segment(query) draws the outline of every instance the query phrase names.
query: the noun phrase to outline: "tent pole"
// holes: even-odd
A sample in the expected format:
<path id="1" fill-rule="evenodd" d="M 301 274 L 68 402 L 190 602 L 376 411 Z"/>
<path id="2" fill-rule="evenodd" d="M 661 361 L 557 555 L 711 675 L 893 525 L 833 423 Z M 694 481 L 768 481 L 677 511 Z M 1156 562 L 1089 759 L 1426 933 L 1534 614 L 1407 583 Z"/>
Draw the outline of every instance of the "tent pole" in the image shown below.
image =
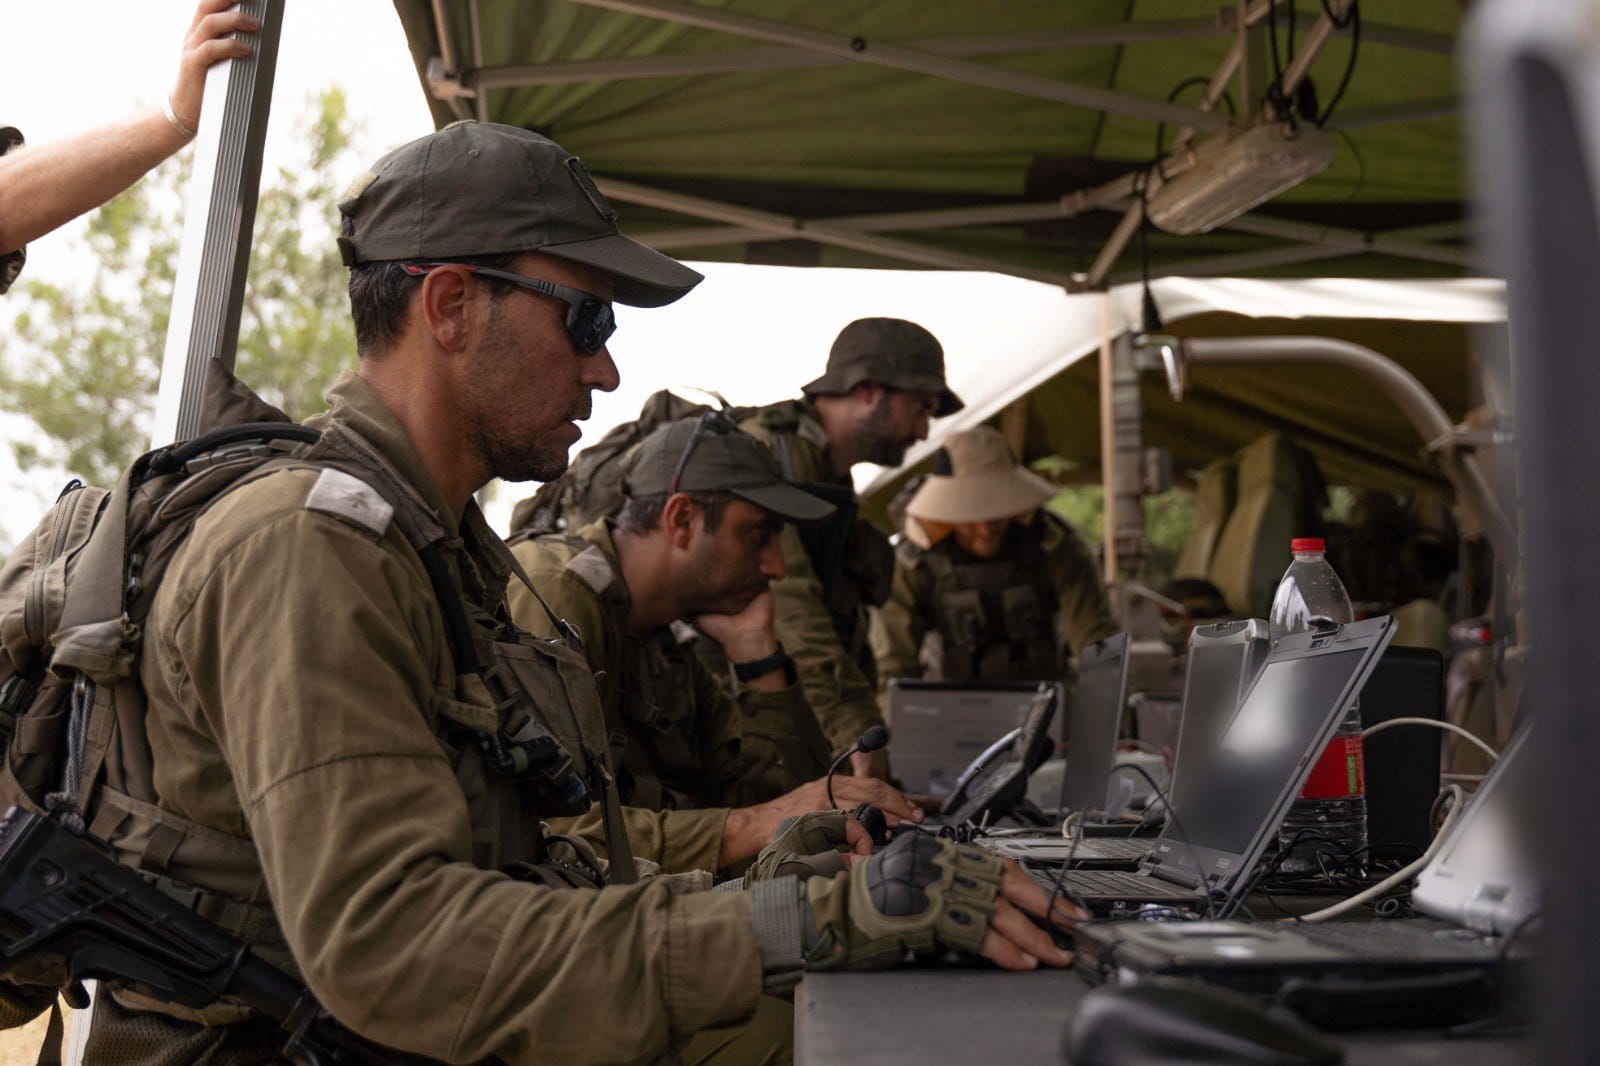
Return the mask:
<path id="1" fill-rule="evenodd" d="M 1392 236 L 1290 221 L 1246 214 L 1224 223 L 1217 228 L 1233 231 L 1346 248 L 1352 252 L 1368 252 L 1471 268 L 1475 263 L 1472 253 L 1465 249 L 1399 239 Z"/>
<path id="2" fill-rule="evenodd" d="M 610 199 L 670 210 L 787 237 L 805 239 L 937 268 L 994 272 L 1029 279 L 1064 288 L 1076 283 L 1070 274 L 1032 268 L 1019 268 L 1014 264 L 875 235 L 846 231 L 829 225 L 608 178 L 594 176 L 598 188 Z"/>
<path id="3" fill-rule="evenodd" d="M 725 50 L 684 55 L 572 61 L 539 65 L 512 65 L 479 69 L 466 78 L 476 88 L 518 88 L 542 85 L 804 69 L 849 64 L 847 59 L 799 48 L 769 47 Z M 1001 54 L 1016 54 L 1084 47 L 1104 47 L 1155 41 L 1212 38 L 1223 32 L 1214 18 L 1153 21 L 1078 27 L 1068 30 L 996 34 L 980 36 L 906 39 L 895 43 L 940 56 L 962 58 Z"/>
<path id="4" fill-rule="evenodd" d="M 1116 480 L 1115 415 L 1113 395 L 1114 373 L 1113 342 L 1111 324 L 1111 298 L 1109 292 L 1101 295 L 1101 337 L 1098 365 L 1100 450 L 1102 463 L 1103 542 L 1103 560 L 1104 580 L 1108 588 L 1113 588 L 1120 572 L 1114 502 Z"/>
<path id="5" fill-rule="evenodd" d="M 1230 126 L 1224 116 L 1091 86 L 1078 85 L 938 55 L 888 42 L 872 41 L 857 35 L 824 31 L 674 0 L 575 0 L 583 4 L 816 51 L 850 61 L 878 65 L 1148 121 L 1193 126 L 1210 130 L 1225 130 Z"/>
<path id="6" fill-rule="evenodd" d="M 483 66 L 483 57 L 480 0 L 469 0 L 468 9 L 472 56 L 474 70 L 481 70 Z M 480 86 L 474 94 L 474 109 L 477 120 L 481 122 L 489 122 L 489 112 L 486 87 Z"/>
<path id="7" fill-rule="evenodd" d="M 199 424 L 199 408 L 206 369 L 213 358 L 233 367 L 249 258 L 263 151 L 285 0 L 246 0 L 240 7 L 262 20 L 250 57 L 223 61 L 210 68 L 195 150 L 162 367 L 152 442 L 154 447 L 193 436 Z"/>
<path id="8" fill-rule="evenodd" d="M 1453 116 L 1460 111 L 1460 99 L 1453 96 L 1338 111 L 1325 129 L 1334 132 L 1385 125 L 1437 119 Z"/>

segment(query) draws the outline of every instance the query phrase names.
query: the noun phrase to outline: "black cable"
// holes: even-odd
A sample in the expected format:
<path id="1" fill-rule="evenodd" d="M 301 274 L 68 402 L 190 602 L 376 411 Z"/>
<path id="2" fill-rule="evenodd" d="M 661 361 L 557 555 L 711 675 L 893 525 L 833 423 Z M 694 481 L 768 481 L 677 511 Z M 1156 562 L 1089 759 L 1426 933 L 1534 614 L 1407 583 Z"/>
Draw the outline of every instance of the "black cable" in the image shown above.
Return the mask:
<path id="1" fill-rule="evenodd" d="M 1356 65 L 1359 50 L 1361 26 L 1359 4 L 1357 0 L 1353 0 L 1347 12 L 1344 24 L 1335 18 L 1328 0 L 1322 0 L 1325 12 L 1336 27 L 1342 29 L 1348 26 L 1351 32 L 1350 54 L 1339 85 L 1323 111 L 1315 120 L 1315 125 L 1319 128 L 1324 127 L 1345 93 Z"/>
<path id="2" fill-rule="evenodd" d="M 1278 0 L 1270 0 L 1268 7 L 1268 14 L 1270 53 L 1273 70 L 1273 79 L 1268 85 L 1264 95 L 1265 101 L 1281 114 L 1286 115 L 1292 124 L 1294 120 L 1292 108 L 1288 107 L 1283 90 L 1284 64 L 1280 56 L 1278 39 L 1277 16 L 1276 8 Z M 1289 8 L 1293 10 L 1292 0 Z"/>
<path id="3" fill-rule="evenodd" d="M 1200 880 L 1206 905 L 1206 916 L 1208 920 L 1215 917 L 1214 903 L 1210 889 L 1202 873 L 1202 866 L 1198 853 L 1189 840 L 1170 798 L 1145 768 L 1132 762 L 1114 767 L 1107 776 L 1107 780 L 1119 772 L 1131 770 L 1141 775 L 1150 786 L 1154 795 L 1165 805 L 1169 822 L 1174 827 L 1180 841 L 1188 852 L 1190 860 L 1194 863 L 1196 875 Z"/>

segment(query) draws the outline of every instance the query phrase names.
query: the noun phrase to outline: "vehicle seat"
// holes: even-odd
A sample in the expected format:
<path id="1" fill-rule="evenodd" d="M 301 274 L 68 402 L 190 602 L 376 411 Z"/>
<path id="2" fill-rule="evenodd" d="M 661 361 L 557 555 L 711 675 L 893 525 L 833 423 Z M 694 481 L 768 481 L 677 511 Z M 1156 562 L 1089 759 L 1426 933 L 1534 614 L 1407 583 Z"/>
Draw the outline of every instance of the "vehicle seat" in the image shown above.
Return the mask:
<path id="1" fill-rule="evenodd" d="M 1217 542 L 1207 577 L 1222 594 L 1235 617 L 1267 617 L 1276 587 L 1292 558 L 1290 539 L 1322 534 L 1321 514 L 1326 498 L 1325 484 L 1310 454 L 1276 431 L 1260 438 L 1238 451 L 1237 500 Z"/>
<path id="2" fill-rule="evenodd" d="M 1196 488 L 1196 524 L 1186 541 L 1173 570 L 1173 577 L 1206 579 L 1223 529 L 1234 507 L 1237 487 L 1237 467 L 1230 457 L 1214 460 L 1198 473 Z"/>

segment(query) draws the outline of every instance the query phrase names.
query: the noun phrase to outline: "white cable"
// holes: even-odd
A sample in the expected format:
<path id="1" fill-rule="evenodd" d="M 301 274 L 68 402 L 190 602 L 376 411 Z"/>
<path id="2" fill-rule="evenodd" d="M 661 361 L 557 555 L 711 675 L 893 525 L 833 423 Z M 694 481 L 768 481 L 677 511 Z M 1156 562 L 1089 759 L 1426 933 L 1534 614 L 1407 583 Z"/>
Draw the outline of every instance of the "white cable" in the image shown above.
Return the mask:
<path id="1" fill-rule="evenodd" d="M 1402 717 L 1389 720 L 1364 729 L 1361 734 L 1363 738 L 1384 730 L 1401 725 L 1422 725 L 1452 732 L 1466 739 L 1481 749 L 1493 760 L 1498 760 L 1500 754 L 1474 734 L 1458 725 L 1440 720 L 1416 717 Z"/>
<path id="2" fill-rule="evenodd" d="M 1408 880 L 1423 869 L 1432 860 L 1465 806 L 1464 792 L 1459 786 L 1451 784 L 1442 791 L 1451 793 L 1454 801 L 1450 811 L 1428 848 L 1420 858 L 1391 876 L 1361 892 L 1340 902 L 1298 918 L 1299 921 L 1310 922 L 1321 921 L 1346 912 Z M 1297 920 L 1292 917 L 1282 920 L 1291 921 Z M 1405 720 L 1392 720 L 1397 723 Z"/>

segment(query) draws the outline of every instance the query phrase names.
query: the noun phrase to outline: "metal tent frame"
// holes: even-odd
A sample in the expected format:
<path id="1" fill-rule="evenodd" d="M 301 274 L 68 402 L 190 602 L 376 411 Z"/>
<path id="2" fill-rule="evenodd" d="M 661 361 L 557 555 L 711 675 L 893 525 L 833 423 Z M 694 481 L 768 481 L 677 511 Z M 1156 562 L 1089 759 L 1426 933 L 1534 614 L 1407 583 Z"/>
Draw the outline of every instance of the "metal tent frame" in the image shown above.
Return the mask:
<path id="1" fill-rule="evenodd" d="M 486 118 L 488 90 L 582 82 L 797 69 L 839 64 L 869 64 L 1177 127 L 1176 140 L 1150 180 L 1141 171 L 1052 201 L 972 208 L 807 219 L 596 176 L 608 198 L 724 224 L 640 236 L 659 250 L 677 253 L 711 245 L 797 239 L 862 251 L 916 266 L 1006 273 L 1081 292 L 1100 288 L 1136 233 L 1142 217 L 1137 185 L 1147 179 L 1146 196 L 1193 165 L 1187 147 L 1197 133 L 1240 128 L 1213 108 L 1236 78 L 1246 102 L 1258 99 L 1266 77 L 1264 33 L 1272 0 L 1242 0 L 1212 20 L 1192 19 L 1128 23 L 1046 33 L 893 41 L 819 30 L 676 0 L 572 0 L 585 6 L 717 31 L 774 46 L 660 57 L 484 68 L 478 0 L 466 0 L 472 29 L 468 49 L 478 59 L 466 66 L 452 28 L 452 0 L 430 0 L 439 52 L 427 65 L 428 88 L 457 118 Z M 998 53 L 1232 36 L 1233 44 L 1211 78 L 1198 108 L 991 67 L 971 60 Z M 1092 209 L 1122 213 L 1122 220 L 1086 274 L 1070 274 L 966 255 L 905 239 L 904 235 L 958 227 L 1068 219 Z M 1460 227 L 1363 232 L 1300 224 L 1254 213 L 1225 224 L 1229 230 L 1283 240 L 1285 245 L 1202 266 L 1209 274 L 1320 260 L 1359 251 L 1462 267 L 1471 262 L 1464 249 L 1436 241 L 1462 236 Z M 1334 0 L 1316 14 L 1299 52 L 1284 72 L 1283 91 L 1290 95 L 1305 78 L 1354 0 Z M 1455 97 L 1425 99 L 1345 114 L 1331 129 L 1353 129 L 1439 117 L 1458 111 Z M 1367 24 L 1362 33 L 1375 42 L 1442 55 L 1454 51 L 1454 40 L 1446 36 L 1395 26 Z"/>

